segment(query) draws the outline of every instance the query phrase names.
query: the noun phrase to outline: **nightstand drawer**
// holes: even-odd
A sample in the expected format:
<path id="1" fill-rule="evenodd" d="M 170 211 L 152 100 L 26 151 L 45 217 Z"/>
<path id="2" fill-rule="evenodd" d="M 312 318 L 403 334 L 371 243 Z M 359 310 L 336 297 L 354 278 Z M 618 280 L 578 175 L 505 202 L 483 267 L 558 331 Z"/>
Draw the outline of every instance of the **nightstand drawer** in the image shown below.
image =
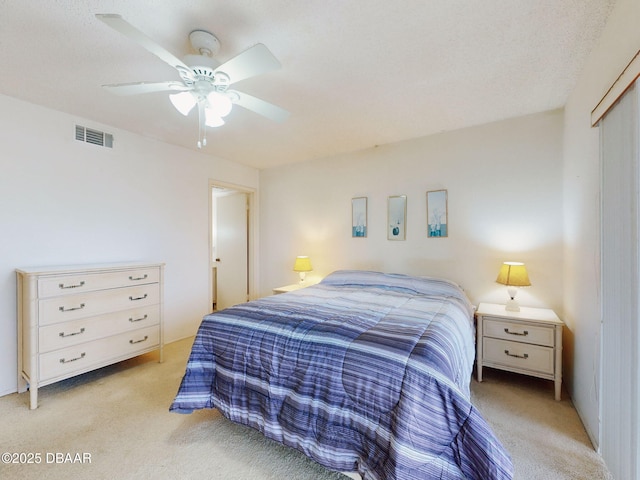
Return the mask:
<path id="1" fill-rule="evenodd" d="M 525 343 L 553 347 L 555 343 L 554 338 L 555 331 L 553 326 L 549 327 L 507 321 L 490 317 L 484 317 L 484 336 Z"/>
<path id="2" fill-rule="evenodd" d="M 483 338 L 484 365 L 497 364 L 513 368 L 552 375 L 554 374 L 554 349 L 551 347 L 545 347 L 517 342 L 501 340 L 492 338 Z"/>

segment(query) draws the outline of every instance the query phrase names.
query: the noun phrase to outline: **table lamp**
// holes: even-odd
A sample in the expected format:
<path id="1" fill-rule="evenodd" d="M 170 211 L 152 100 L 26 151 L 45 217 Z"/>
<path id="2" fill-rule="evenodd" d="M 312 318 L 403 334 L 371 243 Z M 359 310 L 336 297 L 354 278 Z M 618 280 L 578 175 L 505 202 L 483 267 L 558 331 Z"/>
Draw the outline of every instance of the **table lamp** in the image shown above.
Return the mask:
<path id="1" fill-rule="evenodd" d="M 519 262 L 504 262 L 499 272 L 496 282 L 507 286 L 508 287 L 507 291 L 509 295 L 510 299 L 505 306 L 505 310 L 516 312 L 520 311 L 520 308 L 515 299 L 517 291 L 517 287 L 529 286 L 531 285 L 525 265 Z"/>
<path id="2" fill-rule="evenodd" d="M 308 256 L 297 256 L 295 260 L 293 269 L 295 272 L 299 272 L 300 280 L 300 285 L 304 284 L 306 272 L 312 271 L 312 266 L 310 260 Z"/>

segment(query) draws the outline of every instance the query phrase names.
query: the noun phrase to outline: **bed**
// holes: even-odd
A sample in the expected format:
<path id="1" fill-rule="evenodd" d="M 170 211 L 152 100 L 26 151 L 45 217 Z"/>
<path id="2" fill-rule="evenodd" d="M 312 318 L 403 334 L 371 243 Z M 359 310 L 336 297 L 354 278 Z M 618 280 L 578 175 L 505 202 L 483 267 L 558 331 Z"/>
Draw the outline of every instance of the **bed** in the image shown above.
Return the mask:
<path id="1" fill-rule="evenodd" d="M 169 410 L 185 414 L 197 409 L 216 408 L 230 420 L 257 429 L 267 437 L 294 448 L 328 468 L 340 472 L 357 472 L 365 480 L 403 479 L 512 479 L 514 469 L 509 455 L 470 400 L 470 383 L 475 352 L 474 343 L 473 308 L 463 291 L 452 282 L 441 279 L 366 271 L 341 270 L 328 275 L 318 284 L 284 294 L 266 297 L 206 315 L 199 327 L 179 390 Z"/>

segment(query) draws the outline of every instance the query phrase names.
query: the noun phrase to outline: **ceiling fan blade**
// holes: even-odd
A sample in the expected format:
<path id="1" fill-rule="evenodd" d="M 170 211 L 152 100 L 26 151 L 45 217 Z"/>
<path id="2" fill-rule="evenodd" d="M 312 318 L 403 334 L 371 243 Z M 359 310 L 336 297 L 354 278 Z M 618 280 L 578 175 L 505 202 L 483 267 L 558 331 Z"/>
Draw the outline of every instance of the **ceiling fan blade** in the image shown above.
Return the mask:
<path id="1" fill-rule="evenodd" d="M 103 85 L 103 87 L 112 93 L 123 96 L 166 91 L 185 91 L 190 89 L 180 82 L 170 82 L 160 82 L 156 83 L 146 82 L 142 82 L 119 84 L 115 84 Z"/>
<path id="2" fill-rule="evenodd" d="M 242 80 L 248 78 L 281 68 L 281 64 L 264 44 L 256 44 L 221 65 L 215 69 L 214 75 L 221 72 L 230 78 L 228 84 L 232 84 Z"/>
<path id="3" fill-rule="evenodd" d="M 118 14 L 96 14 L 97 18 L 115 30 L 121 33 L 140 45 L 148 51 L 155 55 L 166 63 L 177 69 L 181 72 L 186 72 L 190 73 L 191 69 L 178 58 L 159 45 L 145 34 L 140 31 L 125 20 Z"/>
<path id="4" fill-rule="evenodd" d="M 242 92 L 234 91 L 228 91 L 233 94 L 232 99 L 233 103 L 252 111 L 265 117 L 280 123 L 285 121 L 290 116 L 290 112 L 282 108 L 265 101 Z"/>

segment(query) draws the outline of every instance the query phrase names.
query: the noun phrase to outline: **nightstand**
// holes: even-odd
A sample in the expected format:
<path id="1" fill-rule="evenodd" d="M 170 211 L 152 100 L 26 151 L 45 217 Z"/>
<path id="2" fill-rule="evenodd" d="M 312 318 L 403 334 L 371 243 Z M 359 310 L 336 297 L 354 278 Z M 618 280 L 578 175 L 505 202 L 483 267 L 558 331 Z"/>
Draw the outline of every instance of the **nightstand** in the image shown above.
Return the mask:
<path id="1" fill-rule="evenodd" d="M 521 307 L 519 312 L 505 311 L 505 305 L 481 303 L 476 311 L 477 325 L 477 380 L 482 383 L 482 370 L 484 366 L 555 381 L 555 400 L 561 400 L 562 364 L 562 339 L 563 323 L 551 309 Z"/>
<path id="2" fill-rule="evenodd" d="M 305 287 L 309 285 L 305 284 L 302 284 L 296 283 L 298 284 L 294 284 L 278 287 L 273 289 L 273 294 L 278 294 L 285 293 L 297 290 Z"/>

